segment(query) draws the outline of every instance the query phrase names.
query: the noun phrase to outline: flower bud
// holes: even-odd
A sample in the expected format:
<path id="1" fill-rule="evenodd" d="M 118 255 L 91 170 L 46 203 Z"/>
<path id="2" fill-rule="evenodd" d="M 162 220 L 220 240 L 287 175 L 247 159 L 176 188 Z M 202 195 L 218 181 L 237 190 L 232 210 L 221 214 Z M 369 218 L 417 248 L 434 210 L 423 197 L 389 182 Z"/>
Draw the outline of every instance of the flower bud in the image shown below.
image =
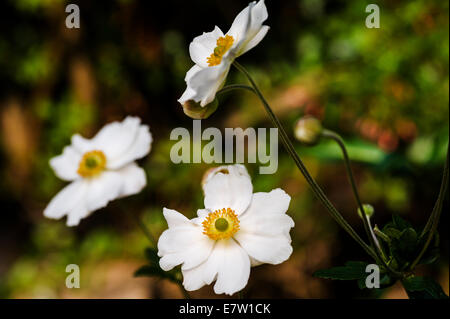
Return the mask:
<path id="1" fill-rule="evenodd" d="M 320 138 L 322 131 L 322 127 L 321 122 L 317 119 L 311 116 L 306 116 L 299 119 L 296 125 L 294 130 L 294 134 L 297 140 L 305 144 L 309 145 L 313 145 L 317 143 Z"/>
<path id="2" fill-rule="evenodd" d="M 201 106 L 199 102 L 195 102 L 194 100 L 190 100 L 186 101 L 183 105 L 183 110 L 186 115 L 194 119 L 205 119 L 215 112 L 218 106 L 218 100 L 215 98 L 212 102 L 203 107 Z"/>
<path id="3" fill-rule="evenodd" d="M 374 213 L 374 209 L 372 205 L 368 204 L 363 204 L 364 213 L 370 218 L 371 218 Z M 358 209 L 358 214 L 362 219 L 362 213 L 359 207 Z"/>

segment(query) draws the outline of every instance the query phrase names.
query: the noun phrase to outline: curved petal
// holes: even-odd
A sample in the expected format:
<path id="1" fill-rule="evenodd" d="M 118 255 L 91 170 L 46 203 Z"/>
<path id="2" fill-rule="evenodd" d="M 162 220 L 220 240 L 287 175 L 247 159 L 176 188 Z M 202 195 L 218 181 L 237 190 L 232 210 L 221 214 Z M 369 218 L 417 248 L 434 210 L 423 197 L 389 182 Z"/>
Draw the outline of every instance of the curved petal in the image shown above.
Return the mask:
<path id="1" fill-rule="evenodd" d="M 250 50 L 258 44 L 264 38 L 268 31 L 269 31 L 270 27 L 268 26 L 263 25 L 257 34 L 250 40 L 244 44 L 240 50 L 239 55 L 241 55 Z"/>
<path id="2" fill-rule="evenodd" d="M 197 211 L 197 215 L 198 217 L 191 219 L 192 222 L 202 227 L 202 223 L 207 216 L 208 216 L 210 212 L 211 214 L 211 210 L 207 209 L 198 209 Z"/>
<path id="3" fill-rule="evenodd" d="M 145 173 L 143 169 L 132 163 L 117 171 L 107 171 L 103 172 L 98 176 L 92 178 L 80 179 L 67 186 L 59 193 L 55 196 L 44 211 L 45 216 L 51 218 L 60 218 L 67 214 L 67 226 L 73 226 L 78 225 L 80 220 L 86 217 L 92 212 L 104 207 L 111 201 L 118 198 L 135 194 L 142 190 L 146 183 Z"/>
<path id="4" fill-rule="evenodd" d="M 228 240 L 224 240 L 218 241 L 210 258 L 218 259 L 215 263 L 219 264 L 216 282 L 214 286 L 214 290 L 217 295 L 223 293 L 231 295 L 243 289 L 246 285 L 248 281 L 250 272 L 250 260 L 248 255 L 234 240 L 230 239 Z"/>
<path id="5" fill-rule="evenodd" d="M 210 32 L 206 32 L 201 35 L 194 38 L 190 44 L 189 49 L 190 56 L 193 62 L 200 66 L 204 68 L 208 67 L 207 58 L 213 53 L 217 43 L 217 39 L 224 36 L 223 32 L 216 25 L 214 30 Z"/>
<path id="6" fill-rule="evenodd" d="M 92 141 L 96 148 L 104 152 L 107 158 L 107 163 L 124 162 L 120 159 L 124 156 L 132 161 L 138 158 L 145 156 L 148 152 L 150 148 L 151 136 L 148 131 L 148 127 L 144 125 L 140 125 L 141 121 L 138 117 L 127 116 L 122 122 L 113 122 L 106 125 L 100 130 L 92 140 Z M 136 145 L 136 141 L 143 142 L 147 142 L 147 145 Z M 139 146 L 140 146 L 144 149 L 137 151 Z M 128 151 L 137 153 L 127 154 Z"/>
<path id="7" fill-rule="evenodd" d="M 118 197 L 123 197 L 136 194 L 140 192 L 146 185 L 146 175 L 144 170 L 135 163 L 134 162 L 116 171 L 121 176 L 122 180 L 122 186 Z"/>
<path id="8" fill-rule="evenodd" d="M 78 134 L 74 134 L 71 139 L 72 146 L 81 154 L 83 154 L 89 151 L 95 150 L 95 146 L 93 141 L 89 139 L 87 139 Z"/>
<path id="9" fill-rule="evenodd" d="M 202 228 L 189 220 L 177 211 L 164 208 L 163 213 L 170 227 L 162 233 L 158 241 L 158 254 L 161 258 L 160 265 L 163 270 L 167 271 L 178 265 L 182 264 L 182 270 L 190 269 L 195 267 L 204 262 L 210 254 L 214 243 L 210 238 L 202 233 Z"/>
<path id="10" fill-rule="evenodd" d="M 57 176 L 61 179 L 67 181 L 73 181 L 80 178 L 80 176 L 77 172 L 82 156 L 82 154 L 77 151 L 74 147 L 70 146 L 66 146 L 63 151 L 61 155 L 54 157 L 50 160 L 50 165 L 54 171 Z"/>
<path id="11" fill-rule="evenodd" d="M 230 208 L 234 210 L 237 215 L 239 215 L 245 211 L 250 203 L 253 189 L 250 177 L 243 165 L 237 164 L 235 165 L 221 166 L 212 171 L 206 178 L 203 188 L 205 195 L 204 202 L 205 208 L 209 209 L 212 211 L 224 208 Z"/>
<path id="12" fill-rule="evenodd" d="M 186 290 L 190 291 L 199 289 L 204 285 L 209 285 L 216 279 L 214 290 L 216 294 L 225 293 L 231 295 L 244 288 L 248 282 L 250 271 L 250 259 L 246 252 L 232 239 L 217 241 L 209 257 L 205 262 L 194 268 L 187 270 L 182 270 L 183 276 L 183 284 Z"/>
<path id="13" fill-rule="evenodd" d="M 268 193 L 257 193 L 253 194 L 252 202 L 246 212 L 240 216 L 240 230 L 233 236 L 248 254 L 257 261 L 264 263 L 278 264 L 288 259 L 292 252 L 291 240 L 289 232 L 294 225 L 292 218 L 285 214 L 288 208 L 290 200 L 290 196 L 280 189 L 276 189 Z"/>
<path id="14" fill-rule="evenodd" d="M 136 135 L 135 135 L 134 139 L 128 147 L 128 148 L 123 151 L 123 153 L 112 159 L 107 161 L 107 168 L 111 169 L 115 169 L 119 168 L 147 155 L 150 152 L 152 140 L 152 136 L 147 125 L 140 125 Z"/>
<path id="15" fill-rule="evenodd" d="M 185 91 L 182 95 L 178 100 L 179 104 L 183 104 L 189 100 L 191 100 L 195 97 L 196 93 L 196 91 L 192 88 L 188 86 Z M 190 80 L 195 73 L 196 73 L 203 69 L 197 65 L 195 65 L 191 67 L 186 74 L 185 78 L 186 84 Z"/>
<path id="16" fill-rule="evenodd" d="M 123 186 L 124 180 L 120 173 L 112 171 L 103 171 L 99 176 L 92 178 L 86 180 L 87 185 L 88 189 L 85 199 L 86 199 L 87 207 L 90 211 L 94 211 L 104 207 L 111 201 L 121 196 L 121 191 Z"/>
<path id="17" fill-rule="evenodd" d="M 77 206 L 79 207 L 84 198 L 86 194 L 87 189 L 86 184 L 83 180 L 79 180 L 69 184 L 58 193 L 50 202 L 47 206 L 44 211 L 44 216 L 48 218 L 55 219 L 59 219 L 73 211 Z"/>
<path id="18" fill-rule="evenodd" d="M 268 17 L 267 9 L 265 5 L 264 0 L 260 0 L 257 4 L 256 1 L 251 3 L 237 15 L 231 27 L 227 33 L 235 39 L 235 44 L 232 49 L 235 53 L 237 57 L 250 49 L 245 49 L 250 41 L 258 35 L 262 27 L 262 24 Z M 268 29 L 264 33 L 260 35 L 260 39 L 253 46 L 261 41 Z"/>
<path id="19" fill-rule="evenodd" d="M 205 262 L 196 267 L 186 270 L 182 270 L 183 278 L 183 284 L 184 288 L 188 291 L 194 291 L 199 289 L 205 285 L 207 284 L 204 280 L 204 269 L 207 262 L 206 260 Z"/>
<path id="20" fill-rule="evenodd" d="M 231 64 L 229 60 L 224 58 L 219 65 L 203 68 L 195 72 L 193 72 L 186 82 L 188 87 L 192 90 L 191 93 L 195 91 L 195 95 L 189 97 L 196 102 L 200 102 L 200 106 L 205 106 L 213 101 L 215 97 L 216 93 L 223 85 L 230 68 Z"/>

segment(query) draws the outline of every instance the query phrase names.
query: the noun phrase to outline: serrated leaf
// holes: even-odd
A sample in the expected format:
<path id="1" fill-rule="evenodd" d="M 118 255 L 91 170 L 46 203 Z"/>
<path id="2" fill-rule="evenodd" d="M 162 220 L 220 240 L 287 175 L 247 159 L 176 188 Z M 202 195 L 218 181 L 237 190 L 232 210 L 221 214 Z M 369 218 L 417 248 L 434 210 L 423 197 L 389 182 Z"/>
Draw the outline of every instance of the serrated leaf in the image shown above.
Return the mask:
<path id="1" fill-rule="evenodd" d="M 313 276 L 326 279 L 339 280 L 356 280 L 367 277 L 367 273 L 365 271 L 367 264 L 366 262 L 354 261 L 350 261 L 345 264 L 345 266 L 335 267 L 329 269 L 319 270 L 314 273 Z"/>
<path id="2" fill-rule="evenodd" d="M 402 218 L 398 215 L 397 214 L 393 214 L 392 217 L 394 226 L 399 230 L 401 230 L 401 231 L 407 228 L 412 228 L 411 224 Z"/>
<path id="3" fill-rule="evenodd" d="M 444 292 L 441 286 L 432 279 L 428 277 L 418 277 L 414 276 L 406 279 L 402 281 L 404 287 L 408 294 L 411 299 L 448 299 L 448 296 Z"/>

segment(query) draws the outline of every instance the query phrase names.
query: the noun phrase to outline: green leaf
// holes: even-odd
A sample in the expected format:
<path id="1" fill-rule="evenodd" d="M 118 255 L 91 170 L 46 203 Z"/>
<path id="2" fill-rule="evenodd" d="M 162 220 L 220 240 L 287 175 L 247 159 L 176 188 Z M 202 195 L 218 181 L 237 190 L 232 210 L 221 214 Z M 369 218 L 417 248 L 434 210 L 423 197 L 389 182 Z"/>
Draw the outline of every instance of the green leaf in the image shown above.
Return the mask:
<path id="1" fill-rule="evenodd" d="M 383 233 L 384 233 L 389 237 L 390 237 L 392 241 L 392 239 L 396 239 L 400 238 L 402 232 L 399 230 L 391 226 L 383 229 Z"/>
<path id="2" fill-rule="evenodd" d="M 432 279 L 428 277 L 419 277 L 413 276 L 402 281 L 404 287 L 408 294 L 411 299 L 447 299 L 448 297 L 444 292 L 439 284 Z"/>
<path id="3" fill-rule="evenodd" d="M 407 228 L 412 228 L 412 227 L 410 223 L 403 219 L 398 215 L 396 214 L 394 214 L 392 215 L 393 223 L 395 227 L 396 228 L 401 231 Z"/>
<path id="4" fill-rule="evenodd" d="M 396 283 L 396 279 L 393 278 L 387 273 L 383 274 L 381 274 L 380 283 L 380 288 L 383 289 L 391 286 Z M 357 280 L 358 287 L 362 290 L 367 288 L 366 283 L 366 276 L 365 276 Z"/>
<path id="5" fill-rule="evenodd" d="M 365 271 L 367 264 L 366 262 L 356 261 L 350 261 L 345 264 L 345 266 L 335 267 L 329 269 L 319 270 L 314 273 L 313 276 L 320 278 L 336 280 L 356 280 L 367 277 L 367 273 Z"/>
<path id="6" fill-rule="evenodd" d="M 155 248 L 149 248 L 151 247 L 145 249 L 145 254 L 146 258 L 149 262 L 149 264 L 142 266 L 134 272 L 134 277 L 141 277 L 145 276 L 152 277 L 157 277 L 170 280 L 178 284 L 181 280 L 181 274 L 178 269 L 174 269 L 170 271 L 165 271 L 160 267 L 159 262 L 159 257 Z"/>
<path id="7" fill-rule="evenodd" d="M 160 270 L 155 267 L 148 265 L 143 265 L 145 266 L 141 266 L 138 270 L 135 271 L 134 276 L 137 277 L 150 276 L 148 277 L 155 276 L 159 276 L 160 274 Z"/>
<path id="8" fill-rule="evenodd" d="M 407 262 L 411 261 L 415 257 L 418 246 L 418 241 L 417 234 L 413 228 L 407 228 L 403 230 L 398 238 L 392 238 L 390 245 L 390 251 L 392 255 L 396 260 L 399 264 L 399 266 L 405 266 Z"/>
<path id="9" fill-rule="evenodd" d="M 403 230 L 401 235 L 399 239 L 399 248 L 406 254 L 414 253 L 417 247 L 417 234 L 413 228 L 407 228 Z"/>
<path id="10" fill-rule="evenodd" d="M 150 264 L 155 265 L 159 265 L 159 259 L 160 259 L 155 248 L 151 248 L 149 247 L 145 249 L 145 255 L 147 259 L 150 263 Z"/>
<path id="11" fill-rule="evenodd" d="M 144 265 L 135 271 L 134 276 L 137 277 L 158 277 L 163 279 L 167 279 L 171 281 L 176 283 L 180 283 L 181 279 L 181 274 L 179 270 L 175 269 L 174 269 L 170 271 L 166 271 L 162 270 L 159 266 L 151 265 Z"/>

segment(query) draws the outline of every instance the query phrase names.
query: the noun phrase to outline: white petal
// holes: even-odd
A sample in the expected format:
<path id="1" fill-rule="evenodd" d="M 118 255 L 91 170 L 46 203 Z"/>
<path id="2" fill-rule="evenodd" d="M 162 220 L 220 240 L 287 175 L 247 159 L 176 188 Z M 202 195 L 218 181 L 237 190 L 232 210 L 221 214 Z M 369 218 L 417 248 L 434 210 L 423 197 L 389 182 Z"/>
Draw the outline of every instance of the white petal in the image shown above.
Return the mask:
<path id="1" fill-rule="evenodd" d="M 205 261 L 205 262 L 196 267 L 186 270 L 182 270 L 183 278 L 183 284 L 184 288 L 188 291 L 194 291 L 199 289 L 208 283 L 206 283 L 203 278 L 204 276 L 204 271 L 207 261 Z"/>
<path id="2" fill-rule="evenodd" d="M 288 231 L 295 225 L 292 218 L 285 214 L 289 206 L 290 198 L 282 189 L 276 189 L 268 193 L 257 193 L 253 194 L 252 202 L 246 212 L 240 216 L 240 230 L 233 236 L 250 256 L 256 260 L 263 263 L 278 264 L 288 259 L 292 252 L 291 239 Z"/>
<path id="3" fill-rule="evenodd" d="M 140 192 L 144 188 L 146 184 L 146 178 L 145 171 L 134 162 L 116 171 L 117 173 L 121 175 L 122 181 L 122 186 L 118 197 L 123 197 L 136 194 Z"/>
<path id="4" fill-rule="evenodd" d="M 89 151 L 91 151 L 95 149 L 95 145 L 93 141 L 89 139 L 87 139 L 78 134 L 76 134 L 72 136 L 71 141 L 72 145 L 79 153 L 83 154 Z"/>
<path id="5" fill-rule="evenodd" d="M 213 31 L 205 33 L 193 39 L 194 40 L 190 43 L 189 50 L 190 56 L 194 63 L 204 68 L 208 67 L 207 58 L 213 53 L 217 43 L 217 39 L 224 36 L 223 32 L 216 25 Z"/>
<path id="6" fill-rule="evenodd" d="M 112 171 L 103 171 L 100 175 L 86 180 L 88 191 L 86 195 L 86 200 L 87 206 L 90 211 L 94 211 L 104 207 L 111 201 L 121 196 L 121 193 L 124 182 L 124 180 L 120 173 Z"/>
<path id="7" fill-rule="evenodd" d="M 160 263 L 161 268 L 167 271 L 182 263 L 182 270 L 193 268 L 204 262 L 210 254 L 214 243 L 210 238 L 202 233 L 202 228 L 189 220 L 179 213 L 173 210 L 164 209 L 163 213 L 169 225 L 169 229 L 165 230 L 161 235 L 158 241 L 158 254 L 161 258 Z"/>
<path id="8" fill-rule="evenodd" d="M 92 212 L 88 210 L 88 209 L 85 202 L 81 200 L 67 215 L 67 218 L 66 225 L 70 227 L 78 225 L 81 219 L 85 218 L 91 214 Z"/>
<path id="9" fill-rule="evenodd" d="M 217 242 L 209 259 L 216 259 L 214 264 L 219 265 L 216 282 L 214 286 L 214 290 L 217 295 L 223 293 L 231 295 L 243 289 L 246 285 L 248 281 L 250 272 L 250 260 L 248 255 L 234 240 L 230 239 L 228 240 L 221 240 Z"/>
<path id="10" fill-rule="evenodd" d="M 245 43 L 245 44 L 241 49 L 239 55 L 241 55 L 250 50 L 258 44 L 264 38 L 268 31 L 269 31 L 270 27 L 263 25 L 259 31 L 252 39 Z"/>
<path id="11" fill-rule="evenodd" d="M 285 235 L 281 234 L 277 236 L 270 236 L 241 232 L 240 232 L 234 236 L 234 237 L 245 251 L 253 258 L 260 263 L 279 264 L 287 260 L 292 253 L 293 249 L 291 245 L 291 241 Z"/>
<path id="12" fill-rule="evenodd" d="M 223 58 L 221 63 L 218 65 L 201 69 L 196 72 L 191 76 L 187 82 L 187 87 L 196 93 L 190 99 L 200 103 L 201 106 L 205 106 L 213 101 L 215 97 L 216 93 L 223 85 L 230 68 L 232 62 L 227 59 Z"/>
<path id="13" fill-rule="evenodd" d="M 251 200 L 253 190 L 251 180 L 244 166 L 238 164 L 236 165 L 222 166 L 213 171 L 207 177 L 203 188 L 205 195 L 204 202 L 205 208 L 209 209 L 212 211 L 224 208 L 230 208 L 234 210 L 237 215 L 243 213 L 247 208 Z"/>
<path id="14" fill-rule="evenodd" d="M 199 216 L 192 219 L 191 218 L 191 222 L 202 227 L 203 227 L 202 224 L 204 220 L 208 215 L 210 212 L 211 214 L 211 210 L 207 209 L 200 209 L 198 210 L 197 211 L 197 216 Z"/>
<path id="15" fill-rule="evenodd" d="M 55 219 L 59 219 L 68 214 L 82 201 L 86 193 L 87 187 L 83 180 L 78 180 L 68 185 L 59 192 L 50 202 L 44 211 L 44 216 L 50 218 Z"/>
<path id="16" fill-rule="evenodd" d="M 214 292 L 218 294 L 225 293 L 231 295 L 245 287 L 248 281 L 250 270 L 250 259 L 246 252 L 232 239 L 217 241 L 209 257 L 205 262 L 194 268 L 187 270 L 182 270 L 184 280 L 183 284 L 186 290 L 190 291 L 199 289 L 204 285 L 209 285 L 215 280 Z"/>
<path id="17" fill-rule="evenodd" d="M 133 141 L 131 143 L 123 152 L 115 158 L 108 160 L 107 165 L 108 169 L 115 169 L 119 168 L 147 155 L 150 151 L 151 148 L 152 138 L 151 134 L 147 125 L 141 125 L 138 130 Z"/>
<path id="18" fill-rule="evenodd" d="M 96 148 L 104 152 L 106 156 L 108 167 L 118 167 L 118 164 L 122 164 L 126 161 L 131 162 L 146 155 L 150 151 L 151 136 L 148 130 L 148 127 L 144 125 L 140 125 L 140 118 L 128 116 L 123 122 L 113 122 L 106 125 L 102 128 L 92 140 Z"/>
<path id="19" fill-rule="evenodd" d="M 73 226 L 78 225 L 80 220 L 86 217 L 92 212 L 106 206 L 111 201 L 118 198 L 138 193 L 146 184 L 145 172 L 134 163 L 132 163 L 117 171 L 104 171 L 98 176 L 92 178 L 80 179 L 67 186 L 59 193 L 55 196 L 45 210 L 44 215 L 50 218 L 60 218 L 67 214 L 67 226 Z"/>
<path id="20" fill-rule="evenodd" d="M 188 86 L 182 95 L 178 100 L 179 103 L 183 105 L 183 104 L 189 100 L 192 100 L 196 93 L 192 88 L 189 87 Z"/>
<path id="21" fill-rule="evenodd" d="M 196 94 L 196 91 L 192 88 L 188 86 L 185 91 L 182 95 L 178 100 L 179 103 L 183 105 L 185 102 L 194 98 Z M 186 84 L 190 80 L 195 73 L 196 73 L 203 69 L 198 65 L 194 65 L 186 74 L 185 78 Z"/>
<path id="22" fill-rule="evenodd" d="M 164 207 L 163 210 L 163 214 L 168 224 L 169 229 L 170 228 L 181 227 L 185 226 L 186 227 L 190 227 L 190 220 L 187 218 L 182 214 L 176 211 L 177 210 L 168 209 Z"/>
<path id="23" fill-rule="evenodd" d="M 74 147 L 70 146 L 66 146 L 64 149 L 62 154 L 51 159 L 50 161 L 50 165 L 54 171 L 57 176 L 61 179 L 67 181 L 73 181 L 80 178 L 77 172 L 82 156 Z"/>
<path id="24" fill-rule="evenodd" d="M 260 0 L 258 3 L 254 2 L 250 3 L 248 7 L 241 11 L 236 17 L 230 29 L 226 34 L 233 36 L 235 42 L 232 49 L 236 51 L 236 56 L 240 55 L 249 50 L 245 48 L 250 41 L 259 33 L 262 27 L 262 23 L 267 19 L 268 15 L 267 9 L 264 3 L 264 0 Z M 261 38 L 257 42 L 261 41 L 265 34 L 264 32 Z M 257 44 L 256 42 L 253 46 Z"/>

